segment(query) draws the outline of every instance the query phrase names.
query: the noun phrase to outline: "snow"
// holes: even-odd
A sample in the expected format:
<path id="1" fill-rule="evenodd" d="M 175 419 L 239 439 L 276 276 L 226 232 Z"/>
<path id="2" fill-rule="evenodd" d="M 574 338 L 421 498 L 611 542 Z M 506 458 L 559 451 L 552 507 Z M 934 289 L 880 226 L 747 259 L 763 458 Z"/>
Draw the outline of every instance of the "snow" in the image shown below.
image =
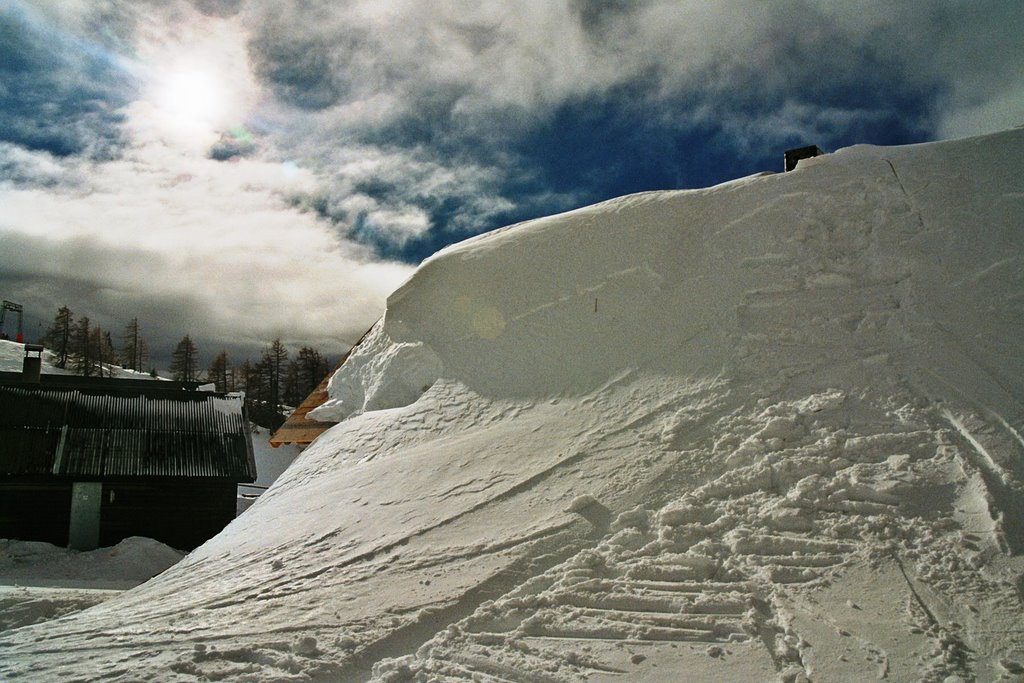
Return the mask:
<path id="1" fill-rule="evenodd" d="M 186 554 L 149 538 L 129 537 L 114 546 L 88 551 L 79 551 L 54 546 L 48 543 L 11 540 L 0 540 L 0 581 L 5 585 L 108 589 L 125 589 L 139 585 L 182 559 Z"/>
<path id="2" fill-rule="evenodd" d="M 0 371 L 9 372 L 21 372 L 23 368 L 23 363 L 26 353 L 24 344 L 8 340 L 0 340 Z M 103 376 L 126 379 L 140 379 L 147 380 L 154 379 L 150 374 L 127 369 L 115 365 L 103 364 Z M 56 354 L 46 348 L 41 355 L 41 372 L 45 374 L 68 375 L 76 374 L 72 370 L 59 368 L 56 364 L 57 360 Z"/>
<path id="3" fill-rule="evenodd" d="M 388 299 L 386 314 L 334 379 L 321 419 L 344 419 L 302 453 L 257 502 L 220 534 L 159 577 L 77 614 L 0 633 L 0 675 L 12 680 L 647 681 L 1021 680 L 1024 669 L 1024 349 L 1024 180 L 1024 128 L 985 137 L 897 148 L 857 146 L 801 164 L 792 173 L 754 176 L 703 190 L 644 193 L 507 228 L 450 247 L 430 259 Z"/>
<path id="4" fill-rule="evenodd" d="M 131 536 L 112 547 L 81 551 L 57 547 L 47 543 L 0 539 L 0 632 L 45 621 L 76 612 L 109 599 L 152 578 L 181 560 L 186 554 L 151 539 Z"/>
<path id="5" fill-rule="evenodd" d="M 26 354 L 24 344 L 8 340 L 0 340 L 0 370 L 8 372 L 21 372 L 23 367 L 23 360 Z M 42 353 L 42 364 L 43 372 L 50 374 L 72 374 L 67 370 L 62 370 L 54 365 L 54 355 L 48 350 Z"/>
<path id="6" fill-rule="evenodd" d="M 276 447 L 272 447 L 269 442 L 272 431 L 252 424 L 252 442 L 257 475 L 254 485 L 240 484 L 236 510 L 238 515 L 249 508 L 262 493 L 267 488 L 279 477 L 298 456 L 302 448 L 294 444 L 286 444 Z"/>

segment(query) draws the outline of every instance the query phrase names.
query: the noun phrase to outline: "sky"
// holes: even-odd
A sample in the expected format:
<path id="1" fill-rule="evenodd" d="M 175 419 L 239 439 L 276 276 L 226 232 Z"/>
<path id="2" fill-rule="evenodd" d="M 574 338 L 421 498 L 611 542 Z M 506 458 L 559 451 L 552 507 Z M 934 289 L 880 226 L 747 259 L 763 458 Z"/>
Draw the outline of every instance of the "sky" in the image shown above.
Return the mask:
<path id="1" fill-rule="evenodd" d="M 828 151 L 855 144 L 906 144 L 995 132 L 1024 124 L 1024 2 L 999 1 L 779 0 L 449 0 L 306 0 L 0 0 L 0 297 L 24 305 L 29 338 L 44 331 L 62 304 L 117 334 L 135 317 L 159 367 L 185 333 L 195 340 L 205 364 L 222 349 L 239 362 L 278 338 L 293 347 L 312 344 L 336 359 L 383 313 L 386 298 L 428 255 L 448 244 L 509 224 L 637 191 L 702 187 L 765 170 L 781 170 L 783 150 L 812 143 Z"/>

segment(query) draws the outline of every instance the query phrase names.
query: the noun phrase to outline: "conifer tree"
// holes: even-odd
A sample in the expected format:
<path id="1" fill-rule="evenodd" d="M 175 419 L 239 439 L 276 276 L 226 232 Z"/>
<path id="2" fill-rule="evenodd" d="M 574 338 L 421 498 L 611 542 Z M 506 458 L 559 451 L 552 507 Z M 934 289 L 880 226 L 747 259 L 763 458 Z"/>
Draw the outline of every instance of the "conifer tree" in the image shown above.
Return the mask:
<path id="1" fill-rule="evenodd" d="M 60 306 L 54 321 L 43 338 L 43 344 L 56 354 L 56 367 L 63 369 L 67 368 L 72 342 L 72 331 L 74 327 L 73 314 L 67 306 Z"/>
<path id="2" fill-rule="evenodd" d="M 282 395 L 282 400 L 285 405 L 292 406 L 296 406 L 304 399 L 306 394 L 301 393 L 299 381 L 299 363 L 295 360 L 290 360 L 287 365 L 284 373 Z"/>
<path id="3" fill-rule="evenodd" d="M 266 383 L 268 392 L 267 401 L 276 409 L 281 405 L 282 387 L 288 360 L 288 351 L 278 337 L 265 351 L 261 363 L 265 370 L 267 379 Z"/>
<path id="4" fill-rule="evenodd" d="M 214 383 L 218 392 L 226 392 L 234 390 L 233 384 L 230 380 L 230 366 L 227 352 L 222 350 L 213 360 L 207 371 L 207 380 Z"/>
<path id="5" fill-rule="evenodd" d="M 114 346 L 111 333 L 104 329 L 101 351 L 101 358 L 103 362 L 107 364 L 111 371 L 111 376 L 113 368 L 118 363 L 118 355 Z"/>
<path id="6" fill-rule="evenodd" d="M 133 318 L 126 326 L 121 338 L 122 344 L 120 354 L 120 362 L 123 367 L 140 373 L 145 366 L 148 354 L 148 347 L 145 341 L 140 335 L 138 318 Z"/>
<path id="7" fill-rule="evenodd" d="M 73 371 L 86 377 L 94 375 L 95 365 L 95 357 L 91 321 L 87 316 L 82 316 L 74 324 L 71 331 L 69 354 Z"/>
<path id="8" fill-rule="evenodd" d="M 248 358 L 239 368 L 239 386 L 245 391 L 245 399 L 250 418 L 254 423 L 272 430 L 277 428 L 283 421 L 271 399 L 270 382 L 271 374 L 271 363 L 267 353 L 260 361 L 254 364 Z"/>
<path id="9" fill-rule="evenodd" d="M 93 361 L 96 373 L 101 377 L 104 375 L 104 368 L 106 367 L 107 376 L 113 376 L 113 366 L 117 361 L 117 356 L 114 350 L 110 333 L 98 326 L 94 326 L 89 335 L 90 356 Z"/>
<path id="10" fill-rule="evenodd" d="M 300 401 L 310 394 L 327 374 L 329 370 L 327 361 L 318 350 L 304 345 L 299 351 L 296 358 L 297 384 L 297 393 L 301 395 Z"/>
<path id="11" fill-rule="evenodd" d="M 197 378 L 198 362 L 198 353 L 196 348 L 189 335 L 186 335 L 176 346 L 171 356 L 170 369 L 173 378 L 177 381 L 195 381 Z"/>
<path id="12" fill-rule="evenodd" d="M 246 395 L 246 399 L 250 401 L 262 400 L 259 390 L 259 378 L 252 361 L 247 358 L 239 369 L 240 381 L 240 386 Z"/>

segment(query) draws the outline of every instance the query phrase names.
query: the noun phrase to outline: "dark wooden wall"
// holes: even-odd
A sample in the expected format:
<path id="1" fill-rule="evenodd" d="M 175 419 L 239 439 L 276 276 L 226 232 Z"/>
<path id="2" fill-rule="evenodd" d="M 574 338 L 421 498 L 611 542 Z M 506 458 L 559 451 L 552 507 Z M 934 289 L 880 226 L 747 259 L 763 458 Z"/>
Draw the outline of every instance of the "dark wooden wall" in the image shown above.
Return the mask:
<path id="1" fill-rule="evenodd" d="M 180 550 L 192 550 L 219 532 L 236 516 L 237 485 L 233 482 L 192 480 L 166 480 L 151 482 L 105 482 L 101 512 L 100 545 L 105 546 L 112 545 L 129 536 L 142 536 L 155 539 Z"/>
<path id="2" fill-rule="evenodd" d="M 192 550 L 221 531 L 236 515 L 237 485 L 233 482 L 211 480 L 162 479 L 134 481 L 108 481 L 103 484 L 99 543 L 101 547 L 112 546 L 131 535 L 152 538 L 180 550 Z M 0 538 L 50 542 L 65 547 L 68 542 L 72 483 L 67 481 L 0 481 Z"/>
<path id="3" fill-rule="evenodd" d="M 0 483 L 0 538 L 41 541 L 64 547 L 68 544 L 69 521 L 71 502 L 71 482 L 47 482 L 13 481 Z"/>

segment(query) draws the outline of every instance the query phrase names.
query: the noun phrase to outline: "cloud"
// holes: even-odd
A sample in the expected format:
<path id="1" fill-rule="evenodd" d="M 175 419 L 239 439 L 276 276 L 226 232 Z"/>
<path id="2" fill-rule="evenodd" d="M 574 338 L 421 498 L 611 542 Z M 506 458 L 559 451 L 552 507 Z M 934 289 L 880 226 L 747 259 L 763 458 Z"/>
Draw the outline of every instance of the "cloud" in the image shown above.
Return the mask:
<path id="1" fill-rule="evenodd" d="M 780 148 L 812 140 L 829 149 L 859 142 L 891 144 L 921 141 L 947 132 L 976 133 L 1020 115 L 1024 104 L 1004 92 L 1021 81 L 1021 48 L 1011 34 L 1023 12 L 1014 4 L 986 2 L 970 7 L 939 2 L 904 5 L 868 0 L 840 5 L 822 0 L 750 1 L 589 0 L 458 3 L 356 0 L 347 3 L 309 2 L 287 9 L 273 2 L 250 2 L 242 16 L 251 34 L 248 48 L 258 74 L 281 103 L 301 111 L 276 141 L 281 152 L 305 159 L 327 177 L 325 212 L 352 236 L 392 254 L 421 259 L 443 231 L 455 235 L 635 189 L 698 185 L 774 165 Z M 367 195 L 397 218 L 393 224 L 353 221 L 337 208 L 360 201 L 361 185 L 374 187 Z M 354 182 L 338 150 L 395 160 L 359 175 L 376 177 Z M 432 185 L 411 180 L 425 166 L 442 178 L 474 169 L 461 183 Z M 742 161 L 712 168 L 687 158 L 705 156 L 713 143 L 712 154 Z M 432 194 L 457 210 L 435 211 L 419 198 Z M 407 218 L 421 211 L 432 220 L 429 229 Z M 391 180 L 401 165 L 404 182 Z M 645 159 L 628 146 L 645 148 Z M 467 197 L 489 197 L 475 205 Z"/>
<path id="2" fill-rule="evenodd" d="M 341 353 L 380 314 L 385 296 L 411 271 L 408 266 L 374 260 L 367 248 L 339 240 L 325 223 L 288 207 L 287 194 L 312 184 L 309 174 L 280 164 L 246 160 L 231 164 L 176 154 L 172 148 L 154 146 L 133 151 L 120 160 L 95 166 L 87 186 L 56 192 L 49 188 L 14 188 L 0 189 L 0 252 L 16 255 L 0 272 L 5 291 L 18 291 L 23 303 L 45 319 L 49 309 L 63 303 L 113 330 L 136 315 L 152 332 L 151 344 L 167 348 L 187 332 L 216 348 L 225 347 L 256 354 L 267 341 L 277 337 L 292 343 L 318 343 L 329 353 Z"/>
<path id="3" fill-rule="evenodd" d="M 135 92 L 135 82 L 121 67 L 119 58 L 103 43 L 83 39 L 65 30 L 49 12 L 23 2 L 13 1 L 0 5 L 0 140 L 35 150 L 44 150 L 58 156 L 81 155 L 99 159 L 113 157 L 126 142 L 118 128 L 123 120 L 118 108 L 130 102 Z M 109 32 L 107 42 L 116 42 L 116 36 Z"/>
<path id="4" fill-rule="evenodd" d="M 541 0 L 427 3 L 416 0 L 307 0 L 162 0 L 138 4 L 113 0 L 13 0 L 0 8 L 0 248 L 21 255 L 0 265 L 0 285 L 41 302 L 81 288 L 82 305 L 113 316 L 132 307 L 152 313 L 173 337 L 182 327 L 201 326 L 215 342 L 352 334 L 379 314 L 387 292 L 424 256 L 458 239 L 523 219 L 638 190 L 706 185 L 777 166 L 782 148 L 812 141 L 829 150 L 855 143 L 898 144 L 986 132 L 1024 122 L 1024 45 L 1015 33 L 1024 22 L 1024 4 L 985 0 L 976 3 L 789 0 L 767 3 L 751 0 Z"/>
<path id="5" fill-rule="evenodd" d="M 209 18 L 184 3 L 167 2 L 137 14 L 121 3 L 56 3 L 34 7 L 19 4 L 4 6 L 0 27 L 19 38 L 2 46 L 17 83 L 36 88 L 3 91 L 1 116 L 17 123 L 0 144 L 0 284 L 7 297 L 16 297 L 37 321 L 46 321 L 62 303 L 114 331 L 131 317 L 139 317 L 158 359 L 186 332 L 210 346 L 253 355 L 276 336 L 295 344 L 317 344 L 327 353 L 342 353 L 382 311 L 384 298 L 411 270 L 409 266 L 381 259 L 364 246 L 340 237 L 334 225 L 301 208 L 299 198 L 316 193 L 320 181 L 298 163 L 266 153 L 267 133 L 244 124 L 263 92 L 249 70 L 245 37 L 225 4 L 204 6 Z M 98 42 L 88 28 L 111 12 L 112 37 Z M 36 99 L 47 97 L 62 106 L 34 110 Z M 110 112 L 110 117 L 97 123 L 96 112 Z M 215 109 L 208 106 L 215 95 L 223 99 Z"/>
<path id="6" fill-rule="evenodd" d="M 210 16 L 227 17 L 237 14 L 243 4 L 243 0 L 193 0 L 194 6 L 201 12 Z"/>
<path id="7" fill-rule="evenodd" d="M 55 188 L 61 186 L 78 185 L 83 181 L 74 170 L 48 152 L 33 152 L 14 144 L 0 142 L 0 186 Z"/>
<path id="8" fill-rule="evenodd" d="M 974 105 L 968 101 L 944 113 L 940 119 L 938 127 L 939 133 L 943 138 L 955 138 L 966 137 L 981 131 L 993 131 L 1004 130 L 1024 125 L 1024 81 L 1010 85 L 1010 89 L 994 93 L 988 96 L 976 98 Z"/>
<path id="9" fill-rule="evenodd" d="M 414 118 L 425 110 L 433 133 L 442 125 L 470 126 L 477 133 L 498 114 L 506 129 L 531 125 L 569 100 L 597 98 L 626 83 L 644 83 L 646 102 L 671 101 L 683 94 L 730 94 L 742 100 L 742 89 L 754 88 L 756 95 L 815 83 L 821 88 L 838 90 L 847 80 L 889 77 L 884 73 L 866 74 L 860 66 L 886 57 L 878 48 L 899 33 L 884 23 L 895 16 L 889 11 L 868 25 L 860 14 L 839 15 L 810 2 L 753 3 L 749 2 L 590 2 L 452 3 L 438 6 L 395 0 L 390 2 L 306 3 L 294 12 L 258 10 L 250 21 L 254 35 L 249 48 L 261 72 L 284 97 L 315 108 L 344 107 L 388 92 L 394 118 Z"/>
<path id="10" fill-rule="evenodd" d="M 503 178 L 497 168 L 481 165 L 469 159 L 457 164 L 420 149 L 382 148 L 371 144 L 348 145 L 338 145 L 328 150 L 312 150 L 307 154 L 296 152 L 301 158 L 312 159 L 320 183 L 314 192 L 296 197 L 296 204 L 331 222 L 342 236 L 374 246 L 379 253 L 401 256 L 403 248 L 411 244 L 413 249 L 434 232 L 451 241 L 488 229 L 515 206 L 501 192 L 499 185 Z"/>

